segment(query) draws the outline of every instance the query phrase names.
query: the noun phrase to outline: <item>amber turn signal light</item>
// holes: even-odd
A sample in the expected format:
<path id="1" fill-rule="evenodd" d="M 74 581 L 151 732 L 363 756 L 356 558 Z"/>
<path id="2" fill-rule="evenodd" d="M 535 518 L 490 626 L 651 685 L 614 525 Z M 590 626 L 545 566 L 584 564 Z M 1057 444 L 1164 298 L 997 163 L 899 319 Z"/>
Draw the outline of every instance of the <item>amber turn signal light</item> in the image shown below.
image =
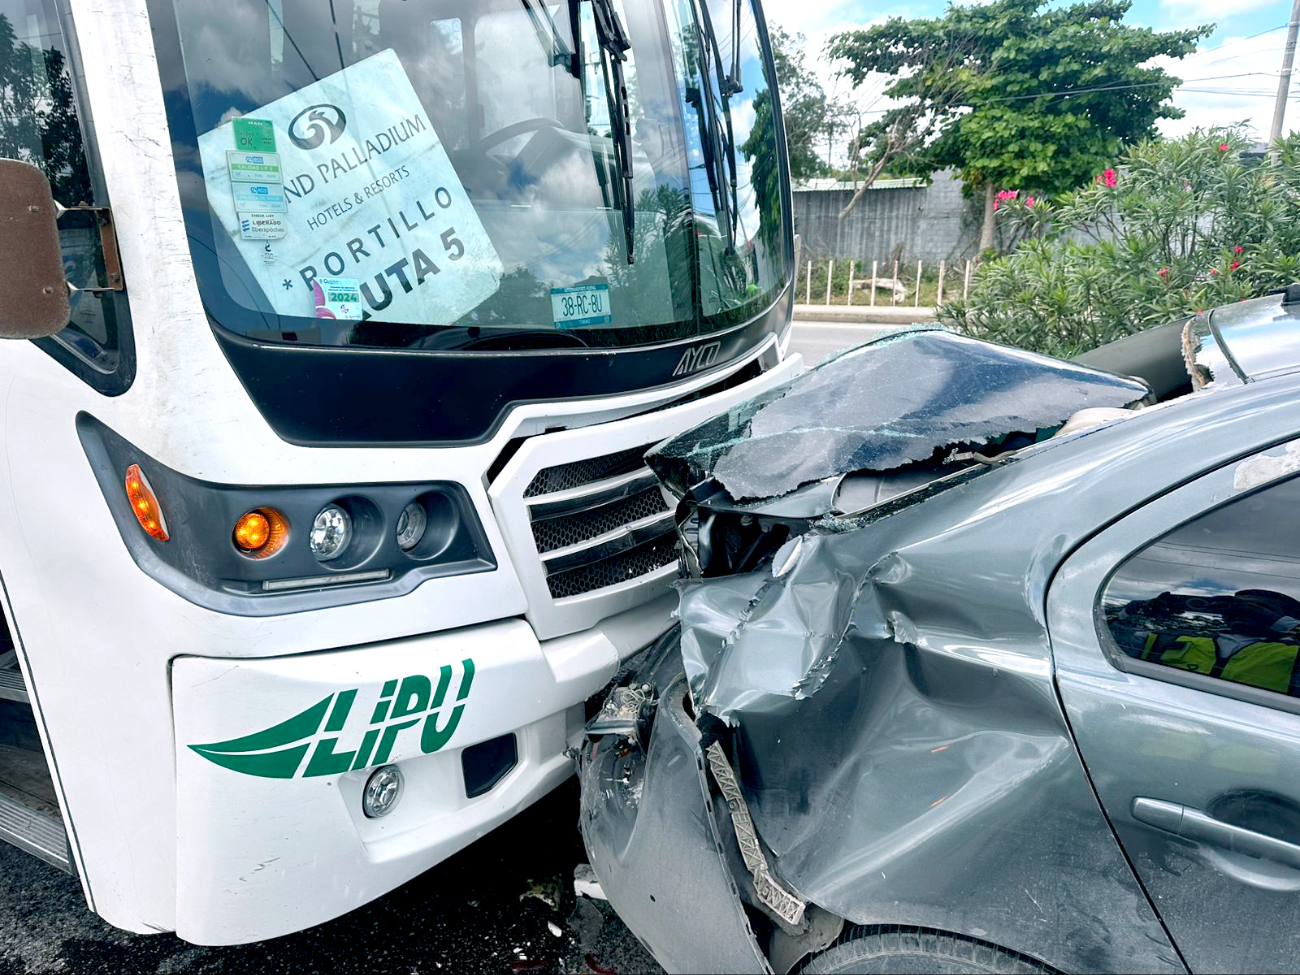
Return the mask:
<path id="1" fill-rule="evenodd" d="M 160 504 L 147 479 L 139 465 L 132 465 L 126 470 L 125 481 L 126 491 L 134 513 L 142 528 L 151 536 L 161 541 L 167 541 L 169 536 Z"/>
<path id="2" fill-rule="evenodd" d="M 266 558 L 281 550 L 288 539 L 289 529 L 287 520 L 283 514 L 274 508 L 265 507 L 248 511 L 238 519 L 233 532 L 233 541 L 237 548 L 247 556 L 259 559 Z"/>

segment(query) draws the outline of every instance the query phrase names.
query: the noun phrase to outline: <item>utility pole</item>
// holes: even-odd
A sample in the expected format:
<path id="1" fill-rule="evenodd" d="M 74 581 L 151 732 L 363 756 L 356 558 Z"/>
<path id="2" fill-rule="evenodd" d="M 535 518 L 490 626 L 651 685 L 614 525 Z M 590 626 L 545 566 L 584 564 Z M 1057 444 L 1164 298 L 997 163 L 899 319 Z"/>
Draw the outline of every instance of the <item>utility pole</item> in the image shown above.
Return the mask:
<path id="1" fill-rule="evenodd" d="M 1277 143 L 1281 137 L 1283 121 L 1287 102 L 1297 39 L 1297 30 L 1300 25 L 1300 0 L 1295 0 L 1289 25 L 1278 91 L 1269 142 L 1270 162 L 1277 164 Z"/>

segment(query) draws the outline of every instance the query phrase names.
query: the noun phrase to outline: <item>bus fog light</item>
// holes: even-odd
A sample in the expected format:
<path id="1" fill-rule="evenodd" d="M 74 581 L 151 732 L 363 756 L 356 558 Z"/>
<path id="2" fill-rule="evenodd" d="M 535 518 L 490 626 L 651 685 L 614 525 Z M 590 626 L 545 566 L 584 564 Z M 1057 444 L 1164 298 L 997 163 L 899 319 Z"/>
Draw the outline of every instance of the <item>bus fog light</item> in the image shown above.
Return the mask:
<path id="1" fill-rule="evenodd" d="M 404 776 L 398 767 L 390 765 L 381 767 L 371 774 L 363 790 L 362 804 L 364 815 L 369 818 L 380 818 L 391 812 L 396 806 L 401 797 L 404 787 Z"/>
<path id="2" fill-rule="evenodd" d="M 345 552 L 352 535 L 352 520 L 346 511 L 338 505 L 330 504 L 321 510 L 315 518 L 310 533 L 309 544 L 314 557 L 323 562 L 337 558 Z"/>
<path id="3" fill-rule="evenodd" d="M 418 501 L 413 501 L 406 506 L 399 516 L 396 528 L 397 541 L 402 551 L 409 551 L 419 544 L 424 535 L 428 521 L 428 516 L 423 504 Z"/>

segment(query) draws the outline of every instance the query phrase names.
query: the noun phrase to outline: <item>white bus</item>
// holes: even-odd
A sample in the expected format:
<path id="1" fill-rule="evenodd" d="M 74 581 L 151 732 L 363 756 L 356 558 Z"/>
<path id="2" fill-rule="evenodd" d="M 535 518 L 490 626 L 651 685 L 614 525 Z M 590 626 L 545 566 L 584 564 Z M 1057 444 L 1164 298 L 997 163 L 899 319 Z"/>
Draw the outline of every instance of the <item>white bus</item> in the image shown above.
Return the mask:
<path id="1" fill-rule="evenodd" d="M 231 944 L 277 936 L 336 917 L 398 886 L 492 829 L 567 778 L 588 702 L 632 655 L 670 628 L 677 559 L 673 514 L 641 458 L 646 448 L 794 375 L 801 363 L 787 354 L 794 260 L 788 173 L 771 52 L 756 0 L 0 0 L 0 332 L 0 578 L 4 583 L 0 680 L 0 835 L 79 876 L 92 910 L 133 932 L 173 931 L 196 944 Z"/>

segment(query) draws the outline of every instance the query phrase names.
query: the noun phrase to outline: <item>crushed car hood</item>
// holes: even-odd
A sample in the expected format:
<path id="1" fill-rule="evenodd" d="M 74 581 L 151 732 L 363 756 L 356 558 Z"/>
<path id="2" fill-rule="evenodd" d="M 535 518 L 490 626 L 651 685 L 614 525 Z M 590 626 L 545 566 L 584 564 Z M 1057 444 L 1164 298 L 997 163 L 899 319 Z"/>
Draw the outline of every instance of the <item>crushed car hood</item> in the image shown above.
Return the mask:
<path id="1" fill-rule="evenodd" d="M 931 459 L 951 445 L 982 446 L 1015 432 L 1030 433 L 1059 426 L 1077 411 L 1092 407 L 1122 407 L 1144 399 L 1149 390 L 1141 383 L 1087 367 L 954 334 L 934 325 L 887 334 L 825 363 L 789 383 L 745 403 L 655 448 L 646 461 L 677 496 L 710 479 L 735 501 L 778 497 L 829 477 L 865 470 L 887 471 Z"/>

